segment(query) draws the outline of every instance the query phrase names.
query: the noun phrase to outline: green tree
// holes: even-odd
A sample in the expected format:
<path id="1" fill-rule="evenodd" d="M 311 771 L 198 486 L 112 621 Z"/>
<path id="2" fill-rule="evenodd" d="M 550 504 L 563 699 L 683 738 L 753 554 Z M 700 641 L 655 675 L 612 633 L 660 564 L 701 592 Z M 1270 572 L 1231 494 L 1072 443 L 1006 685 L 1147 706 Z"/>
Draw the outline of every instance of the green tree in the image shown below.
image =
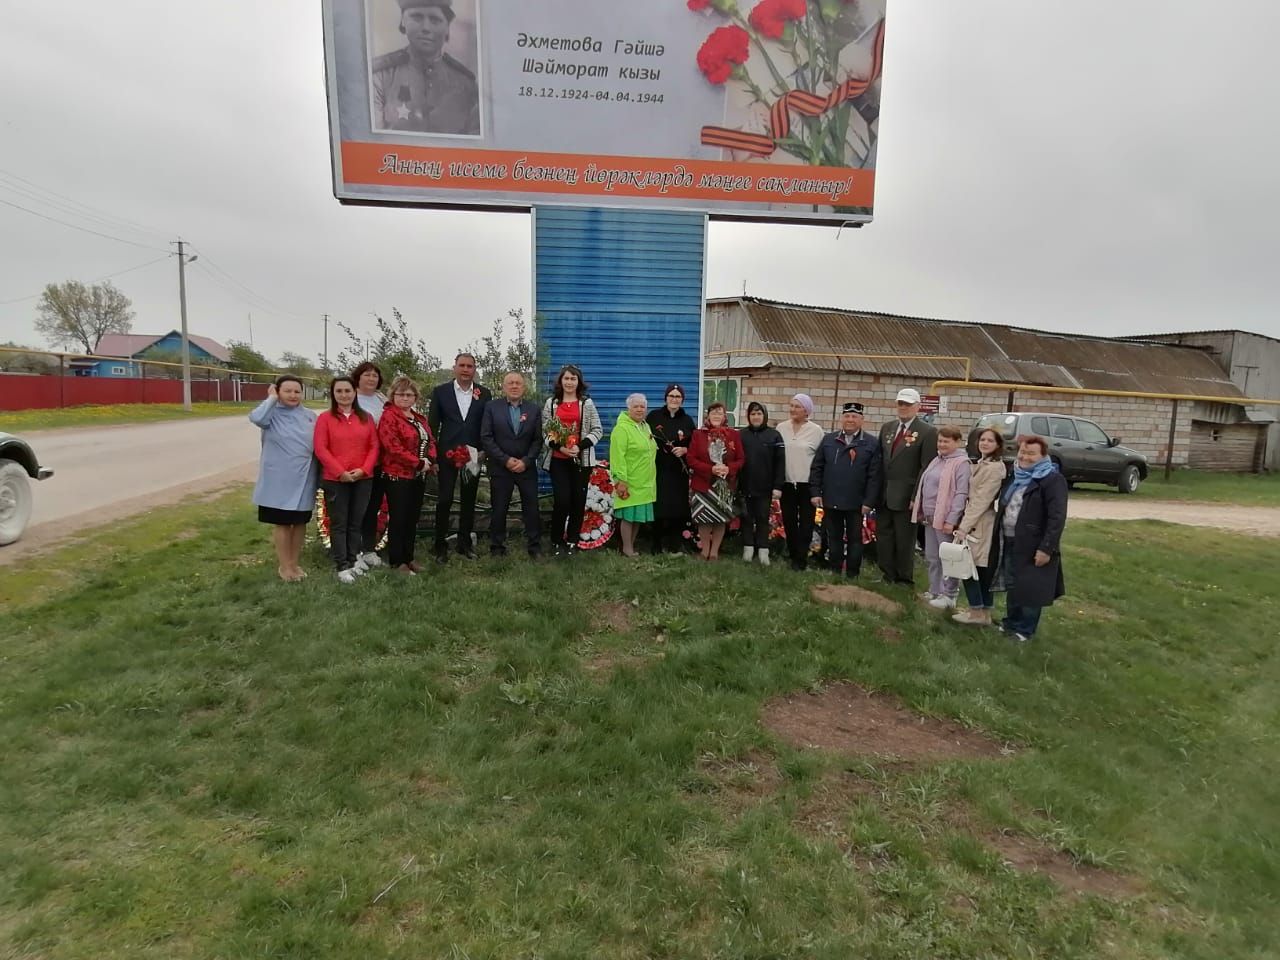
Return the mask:
<path id="1" fill-rule="evenodd" d="M 40 353 L 37 348 L 32 348 L 9 341 L 0 345 L 6 349 L 0 351 L 0 371 L 14 373 L 57 374 L 59 366 L 58 361 L 52 357 Z M 16 352 L 29 350 L 33 352 Z"/>
<path id="2" fill-rule="evenodd" d="M 477 366 L 477 379 L 496 394 L 500 393 L 502 380 L 506 373 L 513 371 L 521 373 L 525 378 L 531 400 L 540 395 L 537 373 L 546 366 L 545 360 L 541 363 L 535 341 L 530 335 L 521 308 L 511 308 L 505 316 L 494 320 L 491 333 L 468 345 L 465 350 L 475 355 Z M 506 343 L 506 325 L 509 320 L 512 327 L 512 340 Z"/>
<path id="3" fill-rule="evenodd" d="M 337 369 L 348 373 L 367 358 L 379 366 L 386 381 L 402 374 L 413 378 L 423 386 L 433 378 L 441 368 L 440 358 L 428 350 L 423 339 L 411 337 L 406 320 L 398 309 L 393 308 L 391 321 L 375 314 L 376 329 L 367 339 L 361 339 L 341 320 L 336 324 L 350 341 L 337 355 Z"/>
<path id="4" fill-rule="evenodd" d="M 276 369 L 265 356 L 246 343 L 232 340 L 228 342 L 229 358 L 228 366 L 232 369 L 247 372 L 274 373 Z"/>
<path id="5" fill-rule="evenodd" d="M 107 333 L 129 333 L 134 315 L 129 298 L 109 282 L 89 286 L 74 280 L 59 284 L 46 285 L 37 307 L 36 330 L 56 347 L 81 347 L 86 354 L 94 353 L 101 338 Z"/>

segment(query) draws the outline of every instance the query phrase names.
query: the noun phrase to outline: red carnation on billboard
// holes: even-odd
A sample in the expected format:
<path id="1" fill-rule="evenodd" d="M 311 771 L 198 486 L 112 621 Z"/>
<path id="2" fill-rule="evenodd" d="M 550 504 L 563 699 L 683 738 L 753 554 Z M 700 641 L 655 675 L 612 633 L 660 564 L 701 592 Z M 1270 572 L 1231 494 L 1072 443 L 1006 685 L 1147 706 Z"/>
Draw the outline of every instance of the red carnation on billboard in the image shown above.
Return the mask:
<path id="1" fill-rule="evenodd" d="M 687 0 L 687 8 L 693 11 L 699 11 L 707 9 L 711 6 L 711 0 Z"/>
<path id="2" fill-rule="evenodd" d="M 710 83 L 723 84 L 732 76 L 734 67 L 745 63 L 749 56 L 749 34 L 739 26 L 730 25 L 720 27 L 713 31 L 703 43 L 697 54 L 697 65 Z"/>
<path id="3" fill-rule="evenodd" d="M 761 0 L 750 12 L 749 19 L 752 26 L 762 35 L 770 39 L 778 39 L 782 37 L 788 22 L 800 20 L 806 16 L 807 8 L 806 0 Z"/>

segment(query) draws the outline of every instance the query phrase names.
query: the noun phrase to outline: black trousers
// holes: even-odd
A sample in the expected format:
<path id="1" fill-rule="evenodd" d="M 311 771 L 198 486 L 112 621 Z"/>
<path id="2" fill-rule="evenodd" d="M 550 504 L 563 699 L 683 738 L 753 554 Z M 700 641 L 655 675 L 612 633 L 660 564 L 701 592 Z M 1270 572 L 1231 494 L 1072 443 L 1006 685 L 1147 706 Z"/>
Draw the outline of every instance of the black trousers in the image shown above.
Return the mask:
<path id="1" fill-rule="evenodd" d="M 863 554 L 862 531 L 862 514 L 860 508 L 851 510 L 828 509 L 824 511 L 823 523 L 827 541 L 827 553 L 830 571 L 838 574 L 843 570 L 848 577 L 857 577 L 860 571 Z"/>
<path id="2" fill-rule="evenodd" d="M 373 482 L 371 478 L 349 483 L 326 480 L 321 482 L 330 529 L 330 555 L 339 571 L 351 568 L 362 552 L 361 525 L 368 503 Z"/>
<path id="3" fill-rule="evenodd" d="M 370 480 L 370 491 L 368 504 L 364 511 L 361 523 L 361 540 L 362 552 L 368 552 L 375 551 L 378 543 L 377 528 L 377 522 L 386 488 L 386 477 L 375 470 L 375 474 Z"/>
<path id="4" fill-rule="evenodd" d="M 918 525 L 910 520 L 910 510 L 896 511 L 883 506 L 877 510 L 877 557 L 882 573 L 887 580 L 910 584 L 914 582 L 913 567 Z"/>
<path id="5" fill-rule="evenodd" d="M 507 515 L 514 490 L 520 490 L 522 518 L 525 531 L 527 547 L 531 554 L 539 554 L 541 545 L 541 528 L 538 499 L 537 471 L 531 468 L 517 475 L 497 465 L 490 464 L 490 477 L 492 508 L 490 528 L 490 547 L 493 552 L 505 552 Z"/>
<path id="6" fill-rule="evenodd" d="M 782 489 L 781 504 L 783 523 L 791 566 L 795 569 L 803 569 L 806 565 L 812 540 L 814 521 L 814 508 L 811 503 L 810 485 L 806 483 L 786 483 Z"/>
<path id="7" fill-rule="evenodd" d="M 551 539 L 553 543 L 565 543 L 571 546 L 577 546 L 584 516 L 590 469 L 580 465 L 574 460 L 557 458 L 553 456 L 550 461 L 549 472 L 553 494 L 553 506 L 551 526 Z"/>
<path id="8" fill-rule="evenodd" d="M 748 495 L 744 496 L 744 510 L 742 520 L 742 542 L 744 547 L 769 549 L 770 525 L 769 520 L 772 502 L 771 494 Z"/>
<path id="9" fill-rule="evenodd" d="M 393 568 L 413 562 L 416 543 L 416 534 L 425 492 L 425 481 L 421 476 L 410 479 L 385 478 L 385 487 L 388 506 L 388 562 Z"/>
<path id="10" fill-rule="evenodd" d="M 450 520 L 456 489 L 459 485 L 458 498 L 460 504 L 458 532 L 456 547 L 459 551 L 471 551 L 476 499 L 479 484 L 478 479 L 465 483 L 457 470 L 446 458 L 439 461 L 438 488 L 438 499 L 435 521 L 435 538 L 434 549 L 437 554 L 445 554 L 450 527 Z"/>

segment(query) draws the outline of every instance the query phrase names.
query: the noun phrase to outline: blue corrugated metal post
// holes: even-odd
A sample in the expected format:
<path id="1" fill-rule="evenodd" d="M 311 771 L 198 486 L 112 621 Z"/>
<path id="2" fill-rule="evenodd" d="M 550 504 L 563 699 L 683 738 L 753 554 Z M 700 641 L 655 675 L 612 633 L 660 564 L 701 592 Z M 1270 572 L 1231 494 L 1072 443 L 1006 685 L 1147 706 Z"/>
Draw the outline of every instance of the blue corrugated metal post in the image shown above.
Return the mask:
<path id="1" fill-rule="evenodd" d="M 606 427 L 606 439 L 630 392 L 646 393 L 651 409 L 662 404 L 665 385 L 675 382 L 686 388 L 686 408 L 697 421 L 701 390 L 702 328 L 705 305 L 706 216 L 702 214 L 571 208 L 537 208 L 534 212 L 534 303 L 539 348 L 549 365 L 539 385 L 544 391 L 563 363 L 581 365 Z"/>

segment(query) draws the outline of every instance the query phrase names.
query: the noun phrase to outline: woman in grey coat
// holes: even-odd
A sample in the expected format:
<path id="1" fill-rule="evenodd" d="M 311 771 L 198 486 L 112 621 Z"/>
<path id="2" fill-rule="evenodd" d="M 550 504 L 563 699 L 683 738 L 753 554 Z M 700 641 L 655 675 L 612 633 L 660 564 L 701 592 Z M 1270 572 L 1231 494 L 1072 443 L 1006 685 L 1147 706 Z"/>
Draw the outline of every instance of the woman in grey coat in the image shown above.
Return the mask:
<path id="1" fill-rule="evenodd" d="M 260 521 L 273 525 L 273 540 L 278 561 L 278 574 L 283 581 L 296 582 L 306 577 L 300 563 L 306 525 L 311 519 L 318 483 L 318 474 L 313 442 L 316 413 L 302 406 L 303 384 L 296 376 L 283 375 L 271 385 L 266 399 L 249 414 L 250 421 L 262 431 L 259 472 L 253 495 Z"/>

